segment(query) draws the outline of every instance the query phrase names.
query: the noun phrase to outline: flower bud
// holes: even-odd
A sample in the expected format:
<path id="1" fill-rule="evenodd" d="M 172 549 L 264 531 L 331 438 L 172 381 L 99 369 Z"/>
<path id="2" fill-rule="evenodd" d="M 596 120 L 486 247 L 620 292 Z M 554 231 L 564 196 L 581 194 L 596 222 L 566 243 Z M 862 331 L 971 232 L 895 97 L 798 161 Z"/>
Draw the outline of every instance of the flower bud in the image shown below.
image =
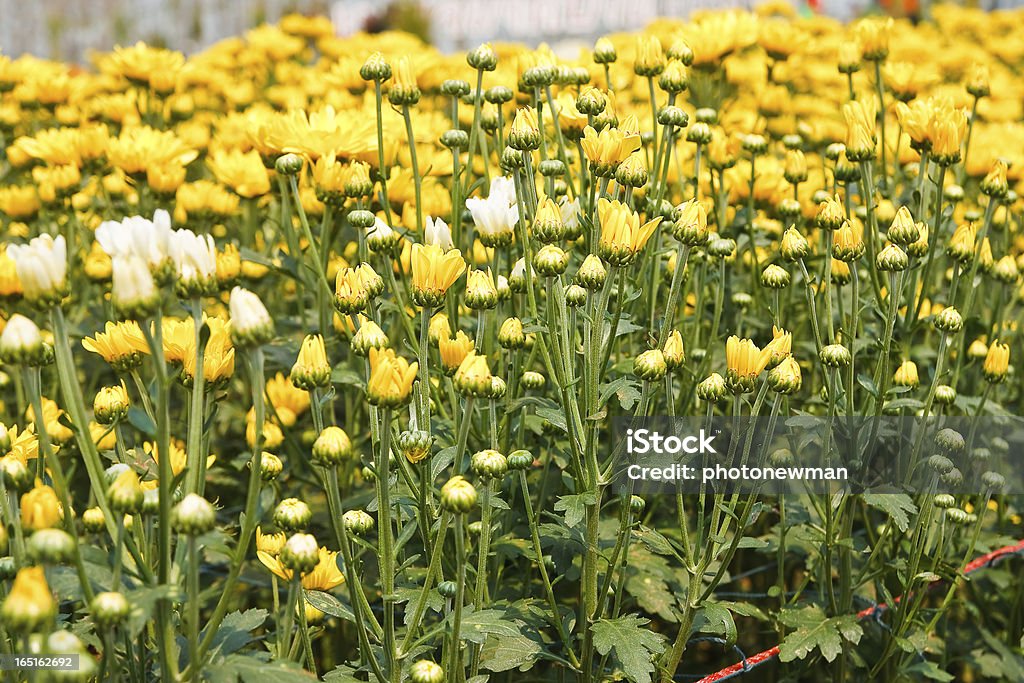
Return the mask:
<path id="1" fill-rule="evenodd" d="M 909 259 L 905 251 L 895 244 L 889 244 L 880 252 L 876 258 L 876 265 L 879 270 L 887 272 L 892 271 L 898 272 L 906 269 L 909 264 Z"/>
<path id="2" fill-rule="evenodd" d="M 442 145 L 449 149 L 456 150 L 462 150 L 468 148 L 469 144 L 469 135 L 465 131 L 458 129 L 446 130 L 441 136 L 440 141 Z"/>
<path id="3" fill-rule="evenodd" d="M 781 255 L 787 260 L 792 261 L 800 260 L 806 257 L 810 252 L 810 246 L 805 237 L 798 232 L 795 227 L 790 227 L 783 235 L 780 250 Z"/>
<path id="4" fill-rule="evenodd" d="M 519 318 L 511 317 L 504 320 L 501 325 L 498 332 L 498 341 L 501 346 L 506 349 L 519 349 L 525 346 L 525 336 L 522 322 Z"/>
<path id="5" fill-rule="evenodd" d="M 107 490 L 107 498 L 111 510 L 119 514 L 135 514 L 141 509 L 144 494 L 137 474 L 130 468 L 126 467 L 116 478 Z"/>
<path id="6" fill-rule="evenodd" d="M 984 362 L 983 373 L 986 381 L 993 384 L 1002 382 L 1008 374 L 1009 366 L 1009 346 L 996 340 L 990 346 Z"/>
<path id="7" fill-rule="evenodd" d="M 639 378 L 645 381 L 656 382 L 663 379 L 668 369 L 663 352 L 659 349 L 652 349 L 644 352 L 635 357 L 633 365 L 633 373 Z"/>
<path id="8" fill-rule="evenodd" d="M 517 110 L 510 130 L 507 137 L 508 144 L 512 149 L 527 152 L 539 148 L 541 143 L 541 132 L 538 126 L 537 116 L 535 110 L 529 107 L 524 107 Z"/>
<path id="9" fill-rule="evenodd" d="M 576 284 L 571 284 L 566 287 L 564 293 L 567 305 L 576 308 L 582 307 L 586 302 L 588 297 L 588 293 L 586 289 Z"/>
<path id="10" fill-rule="evenodd" d="M 956 400 L 957 394 L 956 390 L 951 386 L 943 384 L 936 387 L 935 396 L 935 400 L 941 405 L 951 405 Z"/>
<path id="11" fill-rule="evenodd" d="M 343 523 L 346 530 L 361 537 L 374 529 L 375 522 L 372 516 L 363 510 L 348 510 L 343 515 Z"/>
<path id="12" fill-rule="evenodd" d="M 769 387 L 777 393 L 786 395 L 794 393 L 800 389 L 802 382 L 801 370 L 798 363 L 790 355 L 769 372 L 767 379 Z"/>
<path id="13" fill-rule="evenodd" d="M 419 660 L 410 667 L 409 673 L 411 683 L 444 683 L 445 677 L 444 669 L 436 663 L 426 660 Z"/>
<path id="14" fill-rule="evenodd" d="M 918 226 L 914 221 L 908 209 L 904 206 L 899 209 L 888 230 L 887 235 L 890 241 L 901 247 L 906 247 L 919 239 L 920 233 Z"/>
<path id="15" fill-rule="evenodd" d="M 90 611 L 94 620 L 101 628 L 106 629 L 112 628 L 122 623 L 128 616 L 130 612 L 130 605 L 127 599 L 122 593 L 114 591 L 104 591 L 96 594 L 90 604 Z"/>
<path id="16" fill-rule="evenodd" d="M 319 549 L 316 539 L 312 535 L 303 533 L 296 533 L 289 537 L 281 551 L 279 558 L 283 567 L 297 574 L 302 575 L 308 573 L 316 567 L 319 562 Z"/>
<path id="17" fill-rule="evenodd" d="M 304 530 L 310 523 L 312 515 L 312 511 L 306 503 L 295 498 L 288 498 L 283 500 L 276 506 L 273 516 L 274 524 L 288 532 L 295 532 Z"/>
<path id="18" fill-rule="evenodd" d="M 521 449 L 512 452 L 507 459 L 508 469 L 512 471 L 524 471 L 529 469 L 533 466 L 534 460 L 533 454 L 526 450 Z"/>
<path id="19" fill-rule="evenodd" d="M 593 61 L 598 64 L 607 64 L 614 63 L 617 59 L 617 52 L 615 47 L 611 40 L 606 37 L 601 37 L 595 43 L 592 55 Z"/>
<path id="20" fill-rule="evenodd" d="M 761 278 L 761 282 L 762 286 L 772 289 L 782 289 L 790 285 L 790 273 L 783 268 L 775 264 L 770 264 L 762 271 Z"/>
<path id="21" fill-rule="evenodd" d="M 51 528 L 37 531 L 31 535 L 26 544 L 29 556 L 39 563 L 52 564 L 68 563 L 74 558 L 77 541 L 63 529 Z"/>
<path id="22" fill-rule="evenodd" d="M 916 388 L 920 383 L 917 367 L 913 361 L 907 360 L 901 364 L 894 374 L 893 381 L 894 385 Z"/>
<path id="23" fill-rule="evenodd" d="M 940 313 L 935 316 L 934 325 L 937 330 L 950 334 L 955 334 L 961 330 L 963 326 L 963 319 L 960 313 L 954 307 L 950 306 L 943 309 Z"/>
<path id="24" fill-rule="evenodd" d="M 1009 187 L 1007 179 L 1007 163 L 1001 159 L 997 159 L 992 168 L 981 182 L 980 185 L 981 192 L 985 195 L 993 199 L 1004 199 L 1009 191 Z"/>
<path id="25" fill-rule="evenodd" d="M 96 394 L 94 401 L 94 415 L 97 422 L 102 425 L 108 426 L 126 417 L 129 406 L 128 394 L 123 382 L 119 385 L 104 387 Z"/>
<path id="26" fill-rule="evenodd" d="M 600 259 L 595 254 L 590 254 L 584 260 L 577 271 L 574 277 L 576 284 L 590 291 L 595 291 L 601 289 L 604 285 L 607 275 L 607 271 Z"/>
<path id="27" fill-rule="evenodd" d="M 724 378 L 719 373 L 713 373 L 708 377 L 699 383 L 696 390 L 696 394 L 701 401 L 712 403 L 716 403 L 722 400 L 727 394 L 727 386 Z"/>
<path id="28" fill-rule="evenodd" d="M 495 307 L 498 302 L 498 295 L 490 269 L 486 270 L 472 270 L 467 273 L 465 301 L 466 306 L 473 310 L 487 310 Z"/>
<path id="29" fill-rule="evenodd" d="M 473 473 L 485 480 L 490 479 L 500 479 L 504 476 L 508 469 L 508 463 L 506 457 L 498 451 L 492 449 L 488 449 L 474 454 L 471 459 L 470 468 Z"/>
<path id="30" fill-rule="evenodd" d="M 526 371 L 522 374 L 521 381 L 523 387 L 529 390 L 538 390 L 543 388 L 546 383 L 546 378 L 540 373 L 532 371 Z"/>
<path id="31" fill-rule="evenodd" d="M 689 118 L 685 111 L 678 106 L 670 105 L 661 108 L 658 112 L 658 123 L 664 126 L 671 126 L 681 128 L 686 127 L 689 122 Z"/>
<path id="32" fill-rule="evenodd" d="M 756 134 L 748 134 L 741 137 L 741 148 L 753 156 L 763 155 L 767 152 L 768 144 L 767 140 L 763 136 Z"/>
<path id="33" fill-rule="evenodd" d="M 52 351 L 48 350 L 42 338 L 41 332 L 34 322 L 19 314 L 14 314 L 7 322 L 0 336 L 0 359 L 5 363 L 13 365 L 23 364 L 33 366 L 43 365 L 52 358 Z"/>
<path id="34" fill-rule="evenodd" d="M 668 371 L 674 371 L 680 368 L 685 360 L 685 356 L 682 337 L 678 330 L 673 330 L 666 339 L 662 352 Z"/>
<path id="35" fill-rule="evenodd" d="M 197 536 L 208 532 L 213 529 L 216 519 L 216 513 L 214 507 L 204 498 L 194 493 L 188 493 L 174 508 L 172 512 L 172 525 L 180 533 L 192 536 Z"/>
<path id="36" fill-rule="evenodd" d="M 847 347 L 841 344 L 830 344 L 822 348 L 820 354 L 820 360 L 825 367 L 832 368 L 839 368 L 848 366 L 852 359 L 850 351 Z"/>
<path id="37" fill-rule="evenodd" d="M 273 481 L 280 475 L 283 470 L 283 463 L 279 457 L 271 453 L 265 451 L 261 453 L 260 468 L 260 475 L 262 480 L 266 482 Z"/>
<path id="38" fill-rule="evenodd" d="M 469 512 L 475 507 L 477 500 L 477 492 L 474 486 L 458 474 L 443 485 L 440 495 L 440 501 L 443 508 L 455 514 L 464 514 Z"/>
<path id="39" fill-rule="evenodd" d="M 83 527 L 87 533 L 99 533 L 105 529 L 105 517 L 103 511 L 98 507 L 93 507 L 85 510 L 82 515 Z"/>
<path id="40" fill-rule="evenodd" d="M 389 80 L 392 76 L 392 68 L 385 60 L 384 56 L 379 52 L 375 52 L 369 56 L 360 69 L 360 75 L 363 80 L 381 82 Z"/>
<path id="41" fill-rule="evenodd" d="M 230 294 L 229 307 L 231 322 L 231 336 L 235 345 L 241 347 L 259 346 L 269 341 L 273 336 L 273 322 L 263 303 L 257 295 L 246 289 L 236 286 Z"/>
<path id="42" fill-rule="evenodd" d="M 546 277 L 555 277 L 564 273 L 569 261 L 569 255 L 562 249 L 552 244 L 546 244 L 534 256 L 534 267 L 539 274 Z"/>
<path id="43" fill-rule="evenodd" d="M 729 258 L 736 251 L 736 242 L 731 239 L 722 237 L 715 235 L 708 240 L 707 247 L 707 251 L 708 255 L 716 258 L 725 259 Z"/>
<path id="44" fill-rule="evenodd" d="M 429 432 L 418 430 L 404 431 L 399 435 L 398 444 L 399 449 L 406 459 L 413 464 L 420 462 L 429 455 L 433 440 Z"/>
<path id="45" fill-rule="evenodd" d="M 304 163 L 303 158 L 297 154 L 290 153 L 279 156 L 275 162 L 275 169 L 277 173 L 283 176 L 291 176 L 298 175 L 302 170 Z"/>
<path id="46" fill-rule="evenodd" d="M 361 318 L 360 327 L 351 340 L 351 348 L 355 354 L 364 357 L 368 355 L 371 349 L 376 349 L 378 350 L 388 348 L 389 344 L 389 340 L 387 336 L 375 321 Z"/>
<path id="47" fill-rule="evenodd" d="M 28 633 L 35 631 L 51 621 L 56 613 L 57 607 L 46 580 L 43 568 L 35 565 L 35 567 L 25 567 L 19 570 L 7 595 L 0 607 L 0 618 L 9 632 Z"/>

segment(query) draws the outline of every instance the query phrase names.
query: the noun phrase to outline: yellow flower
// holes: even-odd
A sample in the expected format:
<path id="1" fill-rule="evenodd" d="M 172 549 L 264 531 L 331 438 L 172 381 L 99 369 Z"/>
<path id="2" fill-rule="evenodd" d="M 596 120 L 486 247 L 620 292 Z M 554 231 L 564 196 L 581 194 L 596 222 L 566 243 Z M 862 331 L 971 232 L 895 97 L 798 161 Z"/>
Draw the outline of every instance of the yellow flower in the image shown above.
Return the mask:
<path id="1" fill-rule="evenodd" d="M 439 246 L 435 244 L 430 245 L 414 244 L 412 248 L 411 265 L 414 302 L 423 307 L 438 307 L 443 300 L 448 289 L 459 279 L 466 269 L 466 265 L 460 250 L 456 249 L 445 251 Z"/>
<path id="2" fill-rule="evenodd" d="M 638 76 L 651 77 L 659 74 L 665 69 L 665 59 L 660 41 L 656 36 L 642 33 L 637 36 L 636 56 L 634 63 L 634 71 Z"/>
<path id="3" fill-rule="evenodd" d="M 639 215 L 624 204 L 616 200 L 611 201 L 601 198 L 598 204 L 598 214 L 601 227 L 599 249 L 600 256 L 614 265 L 627 265 L 633 261 L 637 253 L 641 251 L 661 221 L 660 216 L 641 225 Z"/>
<path id="4" fill-rule="evenodd" d="M 42 484 L 37 480 L 35 487 L 22 495 L 20 502 L 22 528 L 35 531 L 55 527 L 63 517 L 63 512 L 56 493 L 52 487 Z"/>
<path id="5" fill-rule="evenodd" d="M 872 17 L 861 20 L 855 27 L 856 38 L 861 47 L 861 51 L 864 58 L 870 61 L 879 61 L 887 56 L 889 51 L 889 41 L 894 22 L 891 17 L 882 18 Z"/>
<path id="6" fill-rule="evenodd" d="M 331 367 L 327 357 L 324 340 L 321 335 L 307 335 L 304 339 L 296 361 L 291 370 L 290 379 L 295 386 L 301 389 L 311 390 L 318 387 L 330 385 Z"/>
<path id="7" fill-rule="evenodd" d="M 12 298 L 20 296 L 23 292 L 14 260 L 6 251 L 6 245 L 0 247 L 0 297 L 8 297 Z"/>
<path id="8" fill-rule="evenodd" d="M 682 337 L 678 330 L 673 330 L 666 340 L 663 349 L 663 355 L 669 370 L 674 370 L 680 367 L 685 359 L 684 349 Z"/>
<path id="9" fill-rule="evenodd" d="M 762 352 L 767 358 L 767 366 L 772 367 L 777 365 L 790 355 L 792 347 L 792 334 L 784 329 L 773 326 L 773 340 L 764 348 Z"/>
<path id="10" fill-rule="evenodd" d="M 919 385 L 920 381 L 917 366 L 913 361 L 905 360 L 899 367 L 894 374 L 893 379 L 893 383 L 898 386 L 903 386 L 915 388 Z"/>
<path id="11" fill-rule="evenodd" d="M 42 566 L 20 568 L 0 609 L 0 616 L 5 624 L 12 630 L 25 631 L 32 631 L 53 619 L 57 606 L 46 581 L 44 570 Z"/>
<path id="12" fill-rule="evenodd" d="M 438 347 L 442 365 L 448 375 L 453 375 L 466 357 L 474 348 L 474 342 L 461 330 L 456 333 L 455 338 L 441 337 L 438 341 Z"/>
<path id="13" fill-rule="evenodd" d="M 184 443 L 177 439 L 171 439 L 169 446 L 170 459 L 172 474 L 176 476 L 183 472 L 187 464 L 187 455 L 184 447 Z M 159 463 L 161 456 L 156 443 L 147 441 L 143 443 L 143 448 L 144 452 L 152 457 L 155 462 Z M 212 460 L 213 456 L 208 456 L 208 463 Z"/>
<path id="14" fill-rule="evenodd" d="M 45 397 L 41 397 L 43 415 L 42 420 L 47 432 L 51 439 L 58 443 L 64 443 L 71 439 L 74 435 L 73 431 L 62 422 L 61 418 L 67 419 L 65 412 L 59 408 L 55 401 L 44 396 Z M 26 418 L 34 423 L 35 419 L 34 408 L 30 405 L 26 412 Z"/>
<path id="15" fill-rule="evenodd" d="M 22 186 L 8 185 L 0 188 L 0 212 L 12 219 L 19 220 L 26 220 L 35 216 L 41 208 L 41 203 L 36 188 L 32 186 Z"/>
<path id="16" fill-rule="evenodd" d="M 417 362 L 409 363 L 403 358 L 396 355 L 392 349 L 369 349 L 370 375 L 367 385 L 367 396 L 371 404 L 391 408 L 404 404 L 408 399 L 419 367 Z"/>
<path id="17" fill-rule="evenodd" d="M 530 151 L 540 147 L 541 137 L 536 111 L 531 107 L 522 107 L 517 110 L 508 134 L 508 144 L 516 150 Z"/>
<path id="18" fill-rule="evenodd" d="M 120 47 L 115 48 L 114 52 L 101 58 L 99 66 L 103 72 L 123 77 L 138 85 L 146 85 L 161 93 L 173 91 L 177 75 L 186 62 L 183 53 L 161 48 L 152 47 L 138 41 L 134 46 L 126 48 Z"/>
<path id="19" fill-rule="evenodd" d="M 726 351 L 726 358 L 729 382 L 735 392 L 743 392 L 752 390 L 754 381 L 766 367 L 770 359 L 769 355 L 765 353 L 750 339 L 741 339 L 734 335 L 727 338 Z"/>
<path id="20" fill-rule="evenodd" d="M 89 426 L 90 436 L 100 451 L 104 451 L 113 450 L 117 444 L 116 433 L 112 427 L 105 426 L 95 421 L 90 421 Z"/>
<path id="21" fill-rule="evenodd" d="M 591 168 L 596 175 L 603 177 L 610 177 L 621 162 L 634 152 L 640 149 L 641 143 L 639 133 L 626 134 L 622 128 L 605 128 L 599 134 L 592 126 L 587 126 L 584 131 L 584 135 L 580 143 Z"/>
<path id="22" fill-rule="evenodd" d="M 308 573 L 302 576 L 301 584 L 304 589 L 309 590 L 329 591 L 345 582 L 345 578 L 338 567 L 337 560 L 338 553 L 322 547 L 318 549 L 319 557 L 318 564 Z M 292 571 L 284 567 L 277 557 L 268 552 L 257 550 L 257 555 L 260 560 L 273 574 L 286 581 L 290 581 L 292 577 Z"/>
<path id="23" fill-rule="evenodd" d="M 308 392 L 295 387 L 285 375 L 279 372 L 266 383 L 266 394 L 283 427 L 289 427 L 294 425 L 298 417 L 309 409 L 311 402 Z"/>
<path id="24" fill-rule="evenodd" d="M 275 558 L 284 546 L 287 539 L 285 532 L 279 532 L 271 534 L 264 534 L 259 526 L 256 528 L 256 548 L 258 552 L 262 552 Z"/>
<path id="25" fill-rule="evenodd" d="M 269 175 L 258 152 L 254 150 L 247 152 L 242 152 L 238 150 L 229 150 L 213 152 L 207 160 L 207 164 L 218 181 L 231 188 L 239 195 L 246 198 L 252 198 L 264 195 L 270 191 Z"/>
<path id="26" fill-rule="evenodd" d="M 483 396 L 490 390 L 491 382 L 491 374 L 486 356 L 476 354 L 475 350 L 470 350 L 466 355 L 456 371 L 454 378 L 454 383 L 463 393 L 473 396 Z"/>
<path id="27" fill-rule="evenodd" d="M 1009 346 L 996 340 L 990 345 L 984 362 L 983 373 L 987 381 L 994 383 L 1001 382 L 1006 376 L 1008 372 L 1010 351 Z"/>
<path id="28" fill-rule="evenodd" d="M 863 161 L 874 157 L 875 151 L 875 139 L 874 135 L 876 111 L 874 98 L 862 98 L 843 104 L 842 113 L 847 127 L 846 142 L 846 155 L 852 161 Z"/>
<path id="29" fill-rule="evenodd" d="M 107 147 L 107 157 L 111 166 L 131 176 L 140 176 L 146 173 L 150 167 L 171 162 L 184 166 L 196 158 L 198 152 L 191 148 L 171 131 L 160 131 L 147 126 L 132 126 L 122 130 L 119 136 L 110 140 Z"/>

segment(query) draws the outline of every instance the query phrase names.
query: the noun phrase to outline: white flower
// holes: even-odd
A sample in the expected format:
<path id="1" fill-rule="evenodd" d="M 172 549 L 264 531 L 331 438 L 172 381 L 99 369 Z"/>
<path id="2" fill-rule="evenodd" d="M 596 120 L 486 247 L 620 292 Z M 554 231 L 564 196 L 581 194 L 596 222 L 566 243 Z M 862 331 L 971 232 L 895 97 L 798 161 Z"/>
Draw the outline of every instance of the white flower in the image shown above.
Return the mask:
<path id="1" fill-rule="evenodd" d="M 514 264 L 510 273 L 510 279 L 517 278 L 521 278 L 525 277 L 525 259 L 520 257 Z M 531 273 L 532 275 L 532 268 Z"/>
<path id="2" fill-rule="evenodd" d="M 153 276 L 146 261 L 138 255 L 133 253 L 125 253 L 112 258 L 112 288 L 111 297 L 115 307 L 122 311 L 140 314 L 155 306 L 159 297 Z"/>
<path id="3" fill-rule="evenodd" d="M 559 202 L 559 208 L 563 225 L 567 233 L 576 235 L 579 225 L 580 200 L 577 198 L 570 200 L 564 195 Z"/>
<path id="4" fill-rule="evenodd" d="M 266 308 L 260 298 L 252 292 L 236 285 L 231 292 L 229 302 L 229 308 L 232 331 L 232 335 L 237 345 L 242 346 L 251 344 L 256 345 L 267 341 L 273 336 L 273 322 Z"/>
<path id="5" fill-rule="evenodd" d="M 8 253 L 14 261 L 18 277 L 21 283 L 26 298 L 32 301 L 43 299 L 52 299 L 54 304 L 62 297 L 65 287 L 67 267 L 67 251 L 64 236 L 59 236 L 55 239 L 47 233 L 32 239 L 27 245 L 9 245 Z"/>
<path id="6" fill-rule="evenodd" d="M 454 247 L 451 232 L 449 226 L 440 218 L 434 218 L 427 216 L 424 234 L 424 242 L 428 245 L 436 245 L 447 251 Z"/>
<path id="7" fill-rule="evenodd" d="M 19 314 L 14 314 L 7 323 L 0 335 L 0 355 L 11 358 L 21 358 L 37 349 L 41 348 L 43 342 L 40 330 L 33 321 Z"/>
<path id="8" fill-rule="evenodd" d="M 485 199 L 473 197 L 466 200 L 466 206 L 472 214 L 475 226 L 484 243 L 488 244 L 487 238 L 511 234 L 519 218 L 518 208 L 514 190 L 509 179 L 502 177 L 497 177 L 492 180 L 489 196 Z"/>
<path id="9" fill-rule="evenodd" d="M 100 224 L 95 233 L 97 241 L 105 252 L 112 257 L 129 254 L 135 254 L 144 260 L 151 269 L 157 269 L 169 258 L 172 235 L 170 217 L 166 210 L 156 210 L 152 220 L 139 216 L 128 217 L 119 222 L 115 221 L 107 221 Z"/>
<path id="10" fill-rule="evenodd" d="M 499 198 L 510 206 L 516 205 L 517 201 L 514 182 L 511 177 L 501 176 L 496 176 L 491 181 L 488 198 L 497 201 Z"/>
<path id="11" fill-rule="evenodd" d="M 202 289 L 205 284 L 213 281 L 216 277 L 216 250 L 214 242 L 210 235 L 197 235 L 190 230 L 178 230 L 171 233 L 170 248 L 170 255 L 175 265 L 180 282 L 188 289 L 196 288 Z"/>

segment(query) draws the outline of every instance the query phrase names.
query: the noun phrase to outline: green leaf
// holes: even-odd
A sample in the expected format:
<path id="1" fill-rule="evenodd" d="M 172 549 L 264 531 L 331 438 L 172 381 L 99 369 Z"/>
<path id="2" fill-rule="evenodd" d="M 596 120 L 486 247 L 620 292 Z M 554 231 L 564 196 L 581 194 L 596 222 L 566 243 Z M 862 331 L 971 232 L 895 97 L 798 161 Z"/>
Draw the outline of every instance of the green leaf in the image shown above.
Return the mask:
<path id="1" fill-rule="evenodd" d="M 906 494 L 872 493 L 865 493 L 862 497 L 865 503 L 870 506 L 886 513 L 901 532 L 905 532 L 909 529 L 910 520 L 909 515 L 917 514 L 918 510 L 910 497 Z"/>
<path id="2" fill-rule="evenodd" d="M 855 615 L 827 618 L 820 606 L 810 606 L 798 609 L 786 609 L 779 614 L 779 621 L 795 630 L 786 636 L 780 645 L 780 661 L 787 662 L 805 658 L 817 649 L 827 661 L 831 662 L 841 653 L 844 640 L 854 644 L 858 643 L 863 632 Z"/>
<path id="3" fill-rule="evenodd" d="M 313 674 L 299 667 L 294 663 L 282 660 L 266 661 L 267 654 L 261 657 L 233 654 L 222 661 L 207 666 L 204 672 L 206 679 L 211 683 L 264 683 L 269 680 L 278 683 L 306 683 L 317 680 Z"/>
<path id="4" fill-rule="evenodd" d="M 211 647 L 211 652 L 218 652 L 222 655 L 228 655 L 239 650 L 254 639 L 250 632 L 263 625 L 267 618 L 269 612 L 264 609 L 251 609 L 244 612 L 235 611 L 229 614 L 224 618 L 213 639 Z"/>
<path id="5" fill-rule="evenodd" d="M 588 504 L 593 504 L 594 500 L 593 494 L 584 493 L 570 495 L 560 496 L 554 505 L 554 510 L 560 512 L 564 512 L 565 525 L 569 528 L 574 528 L 582 521 L 585 515 L 586 508 Z"/>
<path id="6" fill-rule="evenodd" d="M 519 628 L 515 621 L 508 619 L 504 610 L 496 609 L 487 609 L 463 615 L 461 631 L 463 639 L 478 644 L 484 644 L 489 636 L 504 637 L 509 637 L 521 634 Z"/>
<path id="7" fill-rule="evenodd" d="M 480 653 L 480 665 L 484 668 L 493 672 L 500 672 L 518 668 L 525 671 L 537 660 L 542 653 L 541 645 L 518 632 L 510 635 L 488 637 Z"/>
<path id="8" fill-rule="evenodd" d="M 601 655 L 612 653 L 628 679 L 634 683 L 651 683 L 651 675 L 655 670 L 653 659 L 665 649 L 663 636 L 643 627 L 650 622 L 633 614 L 616 619 L 602 619 L 592 626 L 594 646 Z"/>
<path id="9" fill-rule="evenodd" d="M 315 608 L 326 614 L 349 621 L 355 622 L 354 615 L 351 610 L 339 601 L 336 597 L 329 593 L 317 590 L 304 590 L 304 594 L 307 602 Z"/>
<path id="10" fill-rule="evenodd" d="M 725 639 L 728 646 L 735 644 L 737 637 L 737 628 L 731 612 L 728 608 L 720 603 L 708 602 L 702 606 L 695 619 L 692 631 L 696 632 L 721 636 Z"/>

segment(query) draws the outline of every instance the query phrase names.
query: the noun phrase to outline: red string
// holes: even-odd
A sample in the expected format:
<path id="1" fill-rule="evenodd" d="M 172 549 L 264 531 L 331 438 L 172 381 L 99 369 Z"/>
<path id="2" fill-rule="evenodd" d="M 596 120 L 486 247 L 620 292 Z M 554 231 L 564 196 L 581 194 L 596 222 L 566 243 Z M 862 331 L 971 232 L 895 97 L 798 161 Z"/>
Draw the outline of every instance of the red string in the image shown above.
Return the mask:
<path id="1" fill-rule="evenodd" d="M 696 683 L 715 683 L 745 672 L 755 666 L 775 658 L 779 655 L 779 647 L 775 646 L 746 658 L 744 662 L 737 663 L 702 678 Z M 963 573 L 967 575 L 986 567 L 995 560 L 1004 556 L 1024 552 L 1024 539 L 1015 544 L 1006 546 L 978 557 L 966 565 L 963 569 Z M 886 602 L 866 608 L 857 613 L 858 620 L 862 620 L 888 608 Z M 944 582 L 942 578 L 929 584 L 928 590 Z M 904 596 L 897 596 L 892 602 L 899 603 Z"/>

